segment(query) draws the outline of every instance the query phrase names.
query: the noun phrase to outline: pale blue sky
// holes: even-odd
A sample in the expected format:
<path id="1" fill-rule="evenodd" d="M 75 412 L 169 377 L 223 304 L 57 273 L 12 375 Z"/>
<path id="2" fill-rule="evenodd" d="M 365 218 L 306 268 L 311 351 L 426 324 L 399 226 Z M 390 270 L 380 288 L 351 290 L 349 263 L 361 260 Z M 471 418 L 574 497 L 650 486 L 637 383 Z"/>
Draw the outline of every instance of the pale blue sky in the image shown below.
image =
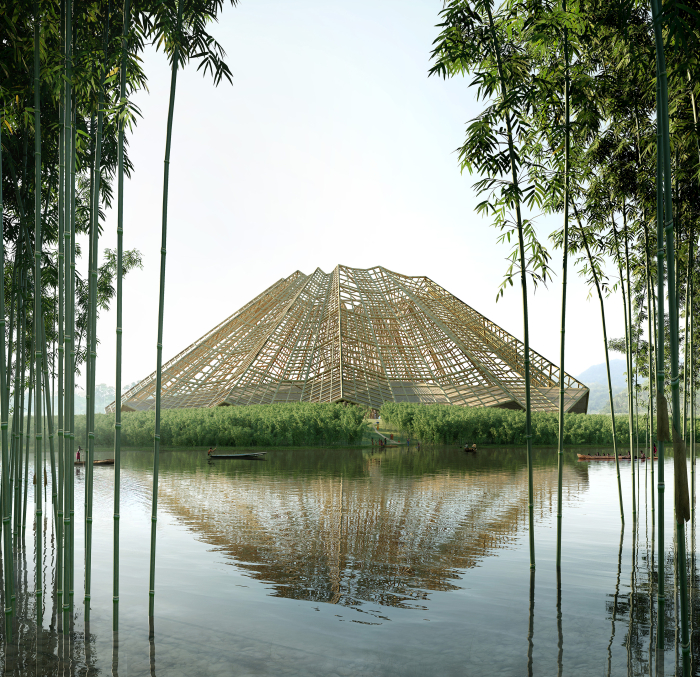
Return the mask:
<path id="1" fill-rule="evenodd" d="M 166 361 L 278 279 L 298 269 L 310 274 L 317 266 L 328 272 L 338 263 L 361 268 L 381 265 L 406 275 L 426 275 L 507 330 L 522 338 L 520 287 L 512 287 L 497 304 L 496 292 L 506 266 L 507 248 L 496 243 L 497 232 L 475 213 L 474 177 L 460 175 L 454 150 L 464 138 L 464 124 L 480 110 L 466 79 L 446 81 L 426 77 L 440 2 L 429 0 L 358 0 L 350 4 L 339 0 L 243 0 L 237 9 L 227 8 L 213 32 L 226 49 L 234 81 L 216 88 L 190 65 L 178 78 L 171 165 L 164 355 Z M 163 159 L 170 74 L 164 55 L 148 52 L 144 61 L 151 91 L 136 98 L 144 116 L 129 143 L 136 171 L 125 192 L 125 247 L 141 249 L 146 269 L 132 273 L 125 282 L 124 343 L 124 382 L 139 380 L 155 369 Z M 587 290 L 574 274 L 570 277 L 567 372 L 576 374 L 604 359 L 597 298 L 587 301 Z M 531 298 L 531 347 L 558 364 L 561 282 L 560 278 Z M 114 311 L 101 317 L 97 382 L 114 383 Z M 623 335 L 620 298 L 608 301 L 609 336 Z M 109 214 L 102 246 L 115 246 L 115 215 Z M 541 222 L 540 232 L 547 236 L 555 224 Z M 553 253 L 556 272 L 561 268 L 560 252 Z"/>

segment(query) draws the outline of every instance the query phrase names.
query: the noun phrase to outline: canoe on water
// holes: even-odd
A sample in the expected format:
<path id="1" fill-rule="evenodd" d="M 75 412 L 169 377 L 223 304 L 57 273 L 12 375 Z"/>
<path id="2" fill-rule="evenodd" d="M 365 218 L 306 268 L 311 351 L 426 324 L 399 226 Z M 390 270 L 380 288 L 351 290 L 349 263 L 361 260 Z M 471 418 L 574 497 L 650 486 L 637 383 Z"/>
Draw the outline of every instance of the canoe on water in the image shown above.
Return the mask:
<path id="1" fill-rule="evenodd" d="M 262 460 L 262 456 L 263 458 L 267 452 L 256 452 L 254 453 L 228 454 L 222 454 L 212 455 L 208 457 L 211 459 L 257 459 Z"/>
<path id="2" fill-rule="evenodd" d="M 593 455 L 577 454 L 579 460 L 597 460 L 606 461 L 615 460 L 615 455 Z M 630 455 L 620 456 L 618 458 L 621 460 L 630 460 Z M 649 457 L 646 457 L 638 459 L 643 461 L 649 459 Z M 637 460 L 637 457 L 634 458 Z M 654 457 L 655 459 L 658 457 Z"/>
<path id="3" fill-rule="evenodd" d="M 114 459 L 105 459 L 101 460 L 95 460 L 93 461 L 93 465 L 114 465 Z M 83 465 L 85 465 L 85 461 L 80 460 L 82 461 L 74 461 L 74 465 L 78 466 Z"/>

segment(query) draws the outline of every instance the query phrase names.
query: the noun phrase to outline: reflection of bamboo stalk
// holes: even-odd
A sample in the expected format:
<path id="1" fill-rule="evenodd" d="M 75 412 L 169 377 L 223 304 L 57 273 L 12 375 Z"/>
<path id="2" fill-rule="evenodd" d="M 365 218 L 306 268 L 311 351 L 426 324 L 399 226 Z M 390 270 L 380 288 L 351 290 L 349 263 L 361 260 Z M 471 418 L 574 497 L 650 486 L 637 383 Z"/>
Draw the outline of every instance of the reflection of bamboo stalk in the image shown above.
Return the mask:
<path id="1" fill-rule="evenodd" d="M 557 619 L 558 641 L 558 677 L 562 677 L 563 673 L 563 630 L 561 604 L 561 572 L 558 568 L 557 573 Z"/>
<path id="2" fill-rule="evenodd" d="M 647 559 L 650 568 L 650 572 L 648 577 L 649 583 L 649 621 L 650 625 L 649 632 L 649 675 L 652 677 L 653 651 L 654 617 L 654 593 L 653 589 L 654 571 L 654 550 L 655 528 L 655 523 L 653 513 L 653 505 L 654 495 L 652 482 L 651 498 L 652 502 L 651 535 L 651 551 L 650 555 Z"/>
<path id="3" fill-rule="evenodd" d="M 529 603 L 529 620 L 527 640 L 528 640 L 528 651 L 527 655 L 528 659 L 528 677 L 533 677 L 533 652 L 534 644 L 533 640 L 534 632 L 534 618 L 535 596 L 535 573 L 532 569 L 530 576 Z"/>
<path id="4" fill-rule="evenodd" d="M 674 640 L 675 662 L 675 666 L 678 667 L 679 649 L 679 623 L 678 604 L 679 600 L 678 591 L 678 567 L 679 563 L 678 558 L 678 545 L 677 534 L 674 530 L 673 556 L 674 570 Z"/>
<path id="5" fill-rule="evenodd" d="M 634 617 L 635 595 L 636 569 L 637 535 L 638 521 L 634 521 L 632 529 L 632 546 L 631 550 L 632 556 L 630 578 L 629 603 L 628 628 L 626 643 L 628 663 L 627 666 L 629 676 L 633 675 L 632 637 L 634 630 L 634 625 L 633 621 Z"/>
<path id="6" fill-rule="evenodd" d="M 621 528 L 619 549 L 618 556 L 618 568 L 616 585 L 613 603 L 612 620 L 611 618 L 612 627 L 611 636 L 608 648 L 608 677 L 611 677 L 612 647 L 615 635 L 615 624 L 620 585 L 621 573 L 621 563 L 623 546 L 624 532 L 624 524 Z"/>
<path id="7" fill-rule="evenodd" d="M 149 648 L 150 670 L 151 676 L 154 677 L 156 676 L 155 653 L 155 641 L 154 618 L 153 614 L 149 614 Z"/>

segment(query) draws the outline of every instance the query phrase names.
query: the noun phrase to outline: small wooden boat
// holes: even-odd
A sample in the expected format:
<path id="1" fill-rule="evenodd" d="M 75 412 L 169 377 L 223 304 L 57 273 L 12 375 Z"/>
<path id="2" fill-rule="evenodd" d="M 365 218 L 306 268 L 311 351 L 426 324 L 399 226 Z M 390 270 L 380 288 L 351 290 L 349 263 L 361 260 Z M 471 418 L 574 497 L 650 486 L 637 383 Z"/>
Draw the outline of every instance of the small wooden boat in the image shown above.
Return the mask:
<path id="1" fill-rule="evenodd" d="M 463 448 L 462 450 L 466 453 L 476 453 L 478 449 L 474 448 Z"/>
<path id="2" fill-rule="evenodd" d="M 267 452 L 255 452 L 253 453 L 229 454 L 224 454 L 210 455 L 209 458 L 213 460 L 214 459 L 254 459 L 261 460 L 265 456 Z"/>
<path id="3" fill-rule="evenodd" d="M 101 460 L 94 460 L 92 465 L 114 465 L 114 459 L 103 459 Z M 74 461 L 74 465 L 79 466 L 85 465 L 86 462 L 81 460 L 82 461 Z"/>

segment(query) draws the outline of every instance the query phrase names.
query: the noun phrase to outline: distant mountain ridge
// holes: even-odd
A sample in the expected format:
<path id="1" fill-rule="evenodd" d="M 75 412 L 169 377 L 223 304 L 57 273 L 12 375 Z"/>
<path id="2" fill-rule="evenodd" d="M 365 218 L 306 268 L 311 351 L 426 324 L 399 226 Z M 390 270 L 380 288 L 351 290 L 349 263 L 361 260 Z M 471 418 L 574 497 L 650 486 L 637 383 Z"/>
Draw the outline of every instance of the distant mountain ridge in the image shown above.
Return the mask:
<path id="1" fill-rule="evenodd" d="M 585 385 L 590 386 L 597 383 L 604 385 L 607 389 L 607 376 L 605 363 L 601 363 L 589 367 L 585 370 L 575 377 Z M 625 375 L 627 367 L 625 360 L 619 359 L 610 360 L 610 366 L 611 378 L 613 390 L 620 388 L 626 388 L 626 379 Z"/>
<path id="2" fill-rule="evenodd" d="M 588 387 L 590 391 L 589 398 L 588 413 L 603 413 L 603 409 L 609 413 L 609 399 L 606 366 L 604 362 L 588 368 L 575 377 L 581 382 Z M 610 368 L 613 396 L 626 392 L 626 361 L 622 359 L 610 360 Z M 622 413 L 616 401 L 615 409 L 616 413 Z"/>

